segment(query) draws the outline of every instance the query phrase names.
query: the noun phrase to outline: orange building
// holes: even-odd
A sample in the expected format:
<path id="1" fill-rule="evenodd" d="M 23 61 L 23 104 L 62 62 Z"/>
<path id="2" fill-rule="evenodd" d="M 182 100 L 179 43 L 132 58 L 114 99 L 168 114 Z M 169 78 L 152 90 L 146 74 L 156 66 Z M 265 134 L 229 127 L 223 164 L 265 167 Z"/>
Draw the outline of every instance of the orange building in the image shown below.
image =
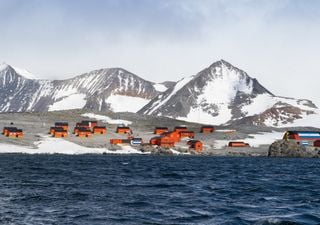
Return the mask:
<path id="1" fill-rule="evenodd" d="M 194 138 L 195 137 L 195 133 L 192 131 L 181 131 L 180 134 L 181 138 L 186 137 L 190 138 Z"/>
<path id="2" fill-rule="evenodd" d="M 203 143 L 201 141 L 197 140 L 191 140 L 186 143 L 189 145 L 190 145 L 190 149 L 194 149 L 195 151 L 200 152 L 203 150 Z"/>
<path id="3" fill-rule="evenodd" d="M 60 127 L 67 131 L 69 128 L 69 126 L 67 122 L 55 122 L 55 127 Z"/>
<path id="4" fill-rule="evenodd" d="M 106 134 L 107 130 L 105 126 L 95 126 L 93 129 L 93 134 Z"/>
<path id="5" fill-rule="evenodd" d="M 239 142 L 233 141 L 235 142 L 229 142 L 228 147 L 249 147 L 251 146 L 247 143 L 243 142 Z"/>
<path id="6" fill-rule="evenodd" d="M 203 133 L 213 133 L 215 130 L 214 126 L 208 125 L 204 125 L 206 126 L 202 126 L 200 132 Z"/>
<path id="7" fill-rule="evenodd" d="M 7 134 L 9 131 L 9 129 L 14 128 L 16 127 L 4 127 L 3 130 L 2 134 L 6 136 L 7 136 Z"/>
<path id="8" fill-rule="evenodd" d="M 126 126 L 120 127 L 118 126 L 116 130 L 116 133 L 123 134 L 131 134 L 132 132 L 130 128 L 131 127 L 124 127 Z"/>
<path id="9" fill-rule="evenodd" d="M 63 138 L 68 137 L 68 133 L 66 129 L 65 131 L 63 128 L 58 127 L 54 130 L 53 137 L 58 138 Z"/>
<path id="10" fill-rule="evenodd" d="M 154 134 L 158 134 L 159 135 L 165 132 L 168 132 L 169 131 L 167 127 L 156 127 L 154 131 Z"/>
<path id="11" fill-rule="evenodd" d="M 110 139 L 110 144 L 114 144 L 114 145 L 118 144 L 122 144 L 122 139 Z"/>
<path id="12" fill-rule="evenodd" d="M 122 144 L 130 144 L 130 140 L 128 139 L 110 139 L 110 144 L 115 144 L 113 145 Z"/>
<path id="13" fill-rule="evenodd" d="M 7 127 L 5 131 L 5 136 L 10 137 L 21 138 L 25 135 L 24 134 L 22 129 L 19 129 L 15 127 Z"/>
<path id="14" fill-rule="evenodd" d="M 171 138 L 174 142 L 180 142 L 181 140 L 181 136 L 179 132 L 178 132 L 172 131 L 174 132 L 166 132 L 161 135 L 162 138 L 163 136 Z"/>
<path id="15" fill-rule="evenodd" d="M 84 127 L 78 127 L 77 134 L 78 137 L 88 137 L 92 136 L 91 130 Z"/>
<path id="16" fill-rule="evenodd" d="M 149 143 L 152 145 L 157 145 L 161 147 L 166 148 L 174 147 L 175 142 L 174 141 L 172 138 L 165 136 L 161 136 L 159 137 L 155 137 L 151 139 L 150 139 Z"/>

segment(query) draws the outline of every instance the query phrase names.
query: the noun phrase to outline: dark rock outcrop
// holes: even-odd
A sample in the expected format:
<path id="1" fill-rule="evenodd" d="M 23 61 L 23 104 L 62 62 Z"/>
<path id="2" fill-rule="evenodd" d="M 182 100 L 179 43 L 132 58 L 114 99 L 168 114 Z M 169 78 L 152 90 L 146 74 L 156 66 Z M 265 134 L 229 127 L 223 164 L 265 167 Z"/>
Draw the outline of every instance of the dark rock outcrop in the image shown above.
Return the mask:
<path id="1" fill-rule="evenodd" d="M 270 157 L 320 157 L 320 149 L 314 148 L 315 147 L 304 146 L 296 144 L 296 142 L 292 141 L 281 140 L 275 142 L 271 144 L 269 148 L 268 155 Z"/>

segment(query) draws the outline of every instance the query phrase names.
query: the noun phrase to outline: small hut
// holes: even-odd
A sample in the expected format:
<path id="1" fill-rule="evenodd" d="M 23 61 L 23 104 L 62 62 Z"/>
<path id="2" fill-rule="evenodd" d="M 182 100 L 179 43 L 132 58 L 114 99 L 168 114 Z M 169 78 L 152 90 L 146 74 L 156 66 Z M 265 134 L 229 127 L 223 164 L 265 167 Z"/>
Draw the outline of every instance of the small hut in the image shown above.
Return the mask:
<path id="1" fill-rule="evenodd" d="M 54 124 L 55 127 L 60 127 L 67 131 L 69 129 L 69 125 L 68 122 L 55 122 L 55 126 Z"/>
<path id="2" fill-rule="evenodd" d="M 88 137 L 92 136 L 91 130 L 84 127 L 78 127 L 77 132 L 77 136 L 80 137 Z"/>
<path id="3" fill-rule="evenodd" d="M 239 141 L 231 141 L 230 143 L 229 141 L 228 147 L 249 147 L 251 146 L 247 143 Z"/>
<path id="4" fill-rule="evenodd" d="M 130 128 L 131 127 L 123 126 L 118 126 L 116 130 L 116 133 L 123 134 L 131 134 L 132 132 Z"/>
<path id="5" fill-rule="evenodd" d="M 202 126 L 200 132 L 203 133 L 213 133 L 215 130 L 214 126 L 208 125 L 204 125 L 206 126 Z"/>
<path id="6" fill-rule="evenodd" d="M 93 127 L 93 134 L 106 134 L 107 131 L 106 126 L 97 126 Z"/>

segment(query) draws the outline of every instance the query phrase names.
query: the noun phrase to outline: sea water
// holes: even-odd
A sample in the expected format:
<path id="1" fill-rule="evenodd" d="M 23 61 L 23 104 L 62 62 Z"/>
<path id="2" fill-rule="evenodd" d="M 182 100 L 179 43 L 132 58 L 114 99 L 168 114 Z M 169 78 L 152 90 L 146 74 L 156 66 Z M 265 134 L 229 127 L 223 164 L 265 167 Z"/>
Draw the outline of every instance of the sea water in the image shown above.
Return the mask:
<path id="1" fill-rule="evenodd" d="M 262 224 L 320 224 L 320 159 L 259 158 L 168 156 L 121 156 L 99 155 L 80 155 L 75 156 L 61 155 L 22 155 L 17 154 L 9 155 L 0 155 L 0 224 L 71 224 L 86 224 L 90 225 L 101 224 Z"/>

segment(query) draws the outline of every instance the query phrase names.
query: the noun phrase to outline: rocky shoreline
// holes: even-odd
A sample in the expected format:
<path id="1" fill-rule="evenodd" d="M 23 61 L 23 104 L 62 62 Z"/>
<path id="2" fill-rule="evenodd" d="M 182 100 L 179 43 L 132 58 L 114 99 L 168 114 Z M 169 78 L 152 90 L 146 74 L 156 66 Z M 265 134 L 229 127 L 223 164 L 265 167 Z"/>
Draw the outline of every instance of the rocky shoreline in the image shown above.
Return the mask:
<path id="1" fill-rule="evenodd" d="M 320 158 L 320 149 L 316 147 L 305 146 L 301 145 L 297 145 L 296 142 L 292 141 L 283 140 L 279 140 L 271 144 L 268 151 L 268 156 L 271 157 L 294 157 L 315 158 Z"/>

